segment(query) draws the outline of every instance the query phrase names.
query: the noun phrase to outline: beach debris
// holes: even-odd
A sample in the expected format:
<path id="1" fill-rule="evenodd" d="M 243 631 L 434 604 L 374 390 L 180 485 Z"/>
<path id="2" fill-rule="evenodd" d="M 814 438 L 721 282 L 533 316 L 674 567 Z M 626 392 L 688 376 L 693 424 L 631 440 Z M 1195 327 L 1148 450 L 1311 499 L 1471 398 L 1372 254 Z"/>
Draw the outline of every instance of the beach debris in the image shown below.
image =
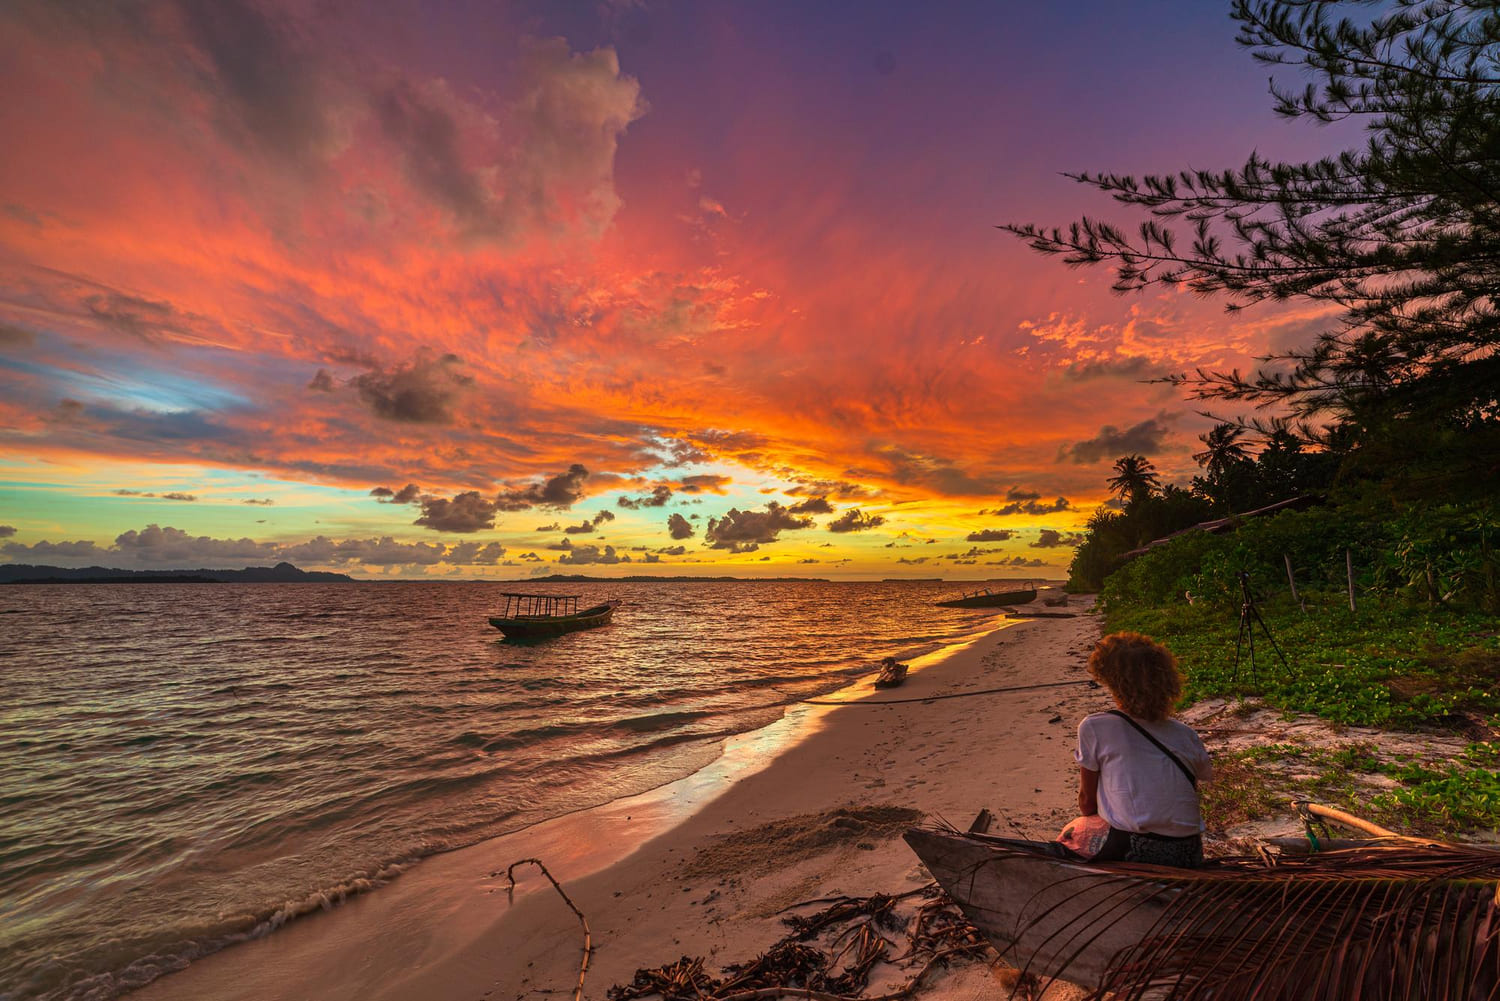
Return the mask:
<path id="1" fill-rule="evenodd" d="M 666 1001 L 747 1001 L 785 997 L 830 1001 L 893 1001 L 911 996 L 929 971 L 960 956 L 978 957 L 990 949 L 984 938 L 934 882 L 904 893 L 821 898 L 792 905 L 787 912 L 824 904 L 815 913 L 790 913 L 782 919 L 789 933 L 753 960 L 726 965 L 720 977 L 707 972 L 702 957 L 684 957 L 659 967 L 638 969 L 630 984 L 616 984 L 607 991 L 608 1001 L 629 1001 L 656 996 Z M 884 963 L 912 973 L 900 987 L 872 998 L 863 997 L 874 969 Z M 900 913 L 897 905 L 916 897 L 922 901 L 911 914 Z"/>
<path id="2" fill-rule="evenodd" d="M 878 688 L 887 688 L 896 687 L 903 683 L 907 676 L 909 668 L 907 664 L 898 662 L 894 657 L 886 657 L 881 662 L 881 667 L 878 675 L 874 682 L 874 686 Z"/>
<path id="3" fill-rule="evenodd" d="M 592 951 L 591 934 L 586 918 L 563 889 L 561 885 L 539 858 L 525 858 L 513 862 L 504 870 L 508 881 L 507 892 L 513 901 L 515 883 L 514 870 L 521 865 L 535 865 L 549 881 L 568 907 L 577 916 L 583 931 L 583 948 L 578 980 L 574 990 L 574 1001 L 581 1001 L 584 984 Z M 497 870 L 489 875 L 492 879 L 499 874 Z"/>

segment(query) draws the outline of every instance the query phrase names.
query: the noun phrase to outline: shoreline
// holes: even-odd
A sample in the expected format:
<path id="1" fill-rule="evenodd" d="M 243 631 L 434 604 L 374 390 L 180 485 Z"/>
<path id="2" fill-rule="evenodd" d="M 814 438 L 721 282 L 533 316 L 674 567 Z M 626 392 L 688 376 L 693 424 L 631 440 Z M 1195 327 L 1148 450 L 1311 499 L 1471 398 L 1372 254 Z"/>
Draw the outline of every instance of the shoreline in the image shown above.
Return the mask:
<path id="1" fill-rule="evenodd" d="M 503 865 L 518 858 L 540 856 L 566 886 L 630 863 L 646 846 L 670 836 L 739 785 L 777 767 L 787 753 L 824 732 L 832 715 L 847 710 L 793 703 L 778 721 L 726 739 L 714 761 L 662 786 L 554 818 L 468 846 L 421 859 L 376 892 L 363 892 L 260 936 L 206 954 L 123 995 L 147 1001 L 198 998 L 424 996 L 429 987 L 420 977 L 405 992 L 381 993 L 389 978 L 374 973 L 392 963 L 432 973 L 433 962 L 400 948 L 391 954 L 389 939 L 425 943 L 423 951 L 460 951 L 468 944 L 479 945 L 500 912 L 519 911 L 536 889 L 552 890 L 536 870 L 520 871 L 513 904 L 494 892 L 504 886 Z M 1024 622 L 1000 617 L 960 630 L 935 650 L 910 659 L 913 679 L 895 694 L 872 689 L 873 673 L 824 695 L 852 702 L 870 695 L 906 695 L 915 690 L 914 682 Z M 344 981 L 352 963 L 371 977 L 357 985 Z"/>

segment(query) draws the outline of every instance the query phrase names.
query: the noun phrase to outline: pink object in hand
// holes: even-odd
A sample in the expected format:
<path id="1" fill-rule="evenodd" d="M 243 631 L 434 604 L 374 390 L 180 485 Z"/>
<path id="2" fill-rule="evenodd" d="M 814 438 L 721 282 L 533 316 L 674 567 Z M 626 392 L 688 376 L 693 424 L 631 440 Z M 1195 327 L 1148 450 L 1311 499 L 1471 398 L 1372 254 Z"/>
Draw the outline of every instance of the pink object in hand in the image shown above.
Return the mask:
<path id="1" fill-rule="evenodd" d="M 1099 815 L 1078 817 L 1063 828 L 1057 840 L 1061 844 L 1085 858 L 1092 858 L 1100 852 L 1110 833 L 1110 825 Z"/>

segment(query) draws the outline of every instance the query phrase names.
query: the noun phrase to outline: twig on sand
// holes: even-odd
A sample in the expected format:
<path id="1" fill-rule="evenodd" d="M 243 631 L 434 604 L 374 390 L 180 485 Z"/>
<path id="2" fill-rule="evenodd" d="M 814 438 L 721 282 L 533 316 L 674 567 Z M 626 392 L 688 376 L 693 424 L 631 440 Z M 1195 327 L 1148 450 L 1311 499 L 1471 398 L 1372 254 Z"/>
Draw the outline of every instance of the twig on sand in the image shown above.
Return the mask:
<path id="1" fill-rule="evenodd" d="M 586 918 L 563 889 L 559 882 L 550 872 L 542 861 L 536 858 L 526 858 L 511 863 L 505 871 L 508 882 L 507 892 L 513 897 L 515 885 L 514 868 L 527 864 L 535 865 L 551 883 L 566 904 L 578 918 L 583 932 L 583 950 L 578 980 L 574 992 L 574 1001 L 581 1001 L 584 984 L 591 954 L 591 935 Z M 490 876 L 499 875 L 498 870 Z"/>

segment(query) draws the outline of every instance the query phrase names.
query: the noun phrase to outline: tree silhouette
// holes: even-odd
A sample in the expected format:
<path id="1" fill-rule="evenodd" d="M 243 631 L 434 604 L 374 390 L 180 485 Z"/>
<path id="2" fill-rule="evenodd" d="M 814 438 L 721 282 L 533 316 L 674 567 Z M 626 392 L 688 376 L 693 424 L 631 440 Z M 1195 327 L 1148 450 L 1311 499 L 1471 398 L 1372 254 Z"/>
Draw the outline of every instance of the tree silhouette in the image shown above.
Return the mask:
<path id="1" fill-rule="evenodd" d="M 1365 442 L 1406 439 L 1386 452 L 1399 458 L 1425 430 L 1450 435 L 1450 455 L 1480 462 L 1493 473 L 1500 450 L 1500 18 L 1494 0 L 1234 0 L 1231 17 L 1240 25 L 1237 40 L 1263 63 L 1300 70 L 1314 79 L 1299 91 L 1271 86 L 1278 114 L 1318 122 L 1362 121 L 1366 142 L 1335 156 L 1306 163 L 1273 162 L 1253 153 L 1237 170 L 1198 170 L 1137 177 L 1107 173 L 1069 175 L 1149 214 L 1135 232 L 1087 217 L 1063 229 L 1018 224 L 1001 227 L 1073 265 L 1110 263 L 1120 292 L 1165 283 L 1227 297 L 1229 308 L 1297 298 L 1329 304 L 1331 325 L 1307 348 L 1265 358 L 1266 366 L 1251 374 L 1201 370 L 1171 378 L 1198 399 L 1243 401 L 1286 409 L 1304 437 L 1316 437 L 1323 425 L 1351 425 Z"/>
<path id="2" fill-rule="evenodd" d="M 1240 440 L 1245 435 L 1245 428 L 1229 423 L 1220 423 L 1198 439 L 1206 446 L 1205 450 L 1194 454 L 1194 461 L 1204 468 L 1210 479 L 1222 478 L 1233 465 L 1247 461 L 1249 456 Z"/>
<path id="3" fill-rule="evenodd" d="M 1135 505 L 1147 498 L 1159 485 L 1159 478 L 1152 463 L 1141 454 L 1133 454 L 1118 458 L 1113 465 L 1116 474 L 1106 482 L 1111 491 L 1122 497 L 1128 504 Z"/>

